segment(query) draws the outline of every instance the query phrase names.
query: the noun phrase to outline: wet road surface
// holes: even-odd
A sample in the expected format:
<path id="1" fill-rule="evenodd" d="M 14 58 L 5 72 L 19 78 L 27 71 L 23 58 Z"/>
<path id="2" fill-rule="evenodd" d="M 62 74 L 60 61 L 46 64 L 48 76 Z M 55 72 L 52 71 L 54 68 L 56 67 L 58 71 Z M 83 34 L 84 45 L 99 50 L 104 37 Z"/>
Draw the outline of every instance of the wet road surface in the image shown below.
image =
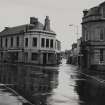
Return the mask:
<path id="1" fill-rule="evenodd" d="M 7 78 L 1 78 L 4 83 L 13 83 L 17 85 L 15 87 L 11 87 L 13 88 L 23 96 L 30 101 L 35 105 L 105 105 L 105 81 L 104 83 L 105 78 L 105 74 L 103 74 L 99 75 L 99 74 L 91 76 L 80 71 L 76 66 L 71 66 L 73 65 L 66 64 L 66 60 L 63 60 L 62 64 L 59 67 L 55 68 L 46 68 L 42 70 L 42 68 L 38 69 L 40 68 L 26 67 L 20 67 L 22 66 L 17 67 L 13 66 L 15 67 L 6 66 L 2 68 L 13 72 L 9 72 L 9 76 L 8 77 L 8 73 L 6 73 L 2 75 L 6 75 Z M 19 105 L 23 104 L 19 101 L 17 96 L 13 95 L 13 93 L 6 91 L 0 87 L 0 105 Z M 2 73 L 4 72 L 2 71 L 1 71 Z M 96 78 L 99 77 L 101 78 Z"/>
<path id="2" fill-rule="evenodd" d="M 0 85 L 0 105 L 22 105 L 22 103 L 18 98 L 16 95 L 6 88 L 4 86 Z"/>
<path id="3" fill-rule="evenodd" d="M 76 71 L 76 67 L 69 65 L 65 64 L 65 60 L 59 68 L 58 82 L 58 86 L 54 89 L 53 88 L 52 95 L 47 99 L 48 101 L 48 105 L 78 105 L 79 99 L 78 100 L 78 95 L 75 91 L 74 87 L 76 86 L 75 80 L 79 79 L 77 77 L 78 74 L 74 71 Z"/>

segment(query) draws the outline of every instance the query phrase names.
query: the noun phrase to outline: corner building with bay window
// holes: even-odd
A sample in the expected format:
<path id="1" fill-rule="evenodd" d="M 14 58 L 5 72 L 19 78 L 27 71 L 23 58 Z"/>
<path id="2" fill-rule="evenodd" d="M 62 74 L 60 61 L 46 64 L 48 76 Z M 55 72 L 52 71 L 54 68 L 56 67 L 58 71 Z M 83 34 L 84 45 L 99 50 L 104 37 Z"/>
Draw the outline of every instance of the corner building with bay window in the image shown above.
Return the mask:
<path id="1" fill-rule="evenodd" d="M 82 21 L 82 38 L 81 51 L 83 55 L 82 57 L 83 59 L 82 65 L 85 67 L 89 68 L 92 67 L 99 67 L 99 68 L 103 66 L 104 68 L 105 64 L 105 2 L 104 2 L 99 5 L 95 7 L 88 9 L 90 10 L 85 10 L 83 11 L 84 15 Z"/>
<path id="2" fill-rule="evenodd" d="M 44 65 L 42 64 L 48 65 L 53 64 L 57 64 L 59 62 L 60 58 L 61 43 L 56 38 L 56 33 L 50 29 L 50 21 L 48 16 L 46 16 L 44 25 L 38 21 L 38 19 L 34 17 L 30 17 L 30 24 L 27 24 L 14 27 L 5 27 L 5 29 L 1 32 L 0 33 L 0 61 L 4 62 L 22 62 L 27 63 L 40 64 Z"/>

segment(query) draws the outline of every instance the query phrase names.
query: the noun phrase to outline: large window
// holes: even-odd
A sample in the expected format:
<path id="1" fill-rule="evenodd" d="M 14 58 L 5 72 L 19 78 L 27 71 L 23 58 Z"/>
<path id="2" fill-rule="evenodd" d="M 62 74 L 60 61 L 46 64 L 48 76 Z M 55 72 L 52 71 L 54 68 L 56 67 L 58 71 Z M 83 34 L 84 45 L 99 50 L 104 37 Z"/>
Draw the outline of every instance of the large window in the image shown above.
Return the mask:
<path id="1" fill-rule="evenodd" d="M 88 35 L 89 37 L 88 31 L 85 31 L 85 39 L 87 42 L 88 39 Z"/>
<path id="2" fill-rule="evenodd" d="M 1 52 L 1 61 L 3 58 L 3 52 Z"/>
<path id="3" fill-rule="evenodd" d="M 13 47 L 13 37 L 11 37 L 11 47 Z"/>
<path id="4" fill-rule="evenodd" d="M 53 39 L 51 39 L 50 42 L 50 48 L 53 48 Z"/>
<path id="5" fill-rule="evenodd" d="M 49 48 L 49 39 L 46 39 L 46 47 Z"/>
<path id="6" fill-rule="evenodd" d="M 34 61 L 38 60 L 38 54 L 36 53 L 32 53 L 31 59 Z"/>
<path id="7" fill-rule="evenodd" d="M 102 10 L 102 15 L 104 19 L 105 17 L 105 7 L 103 7 Z"/>
<path id="8" fill-rule="evenodd" d="M 17 48 L 19 45 L 19 37 L 18 35 L 16 40 Z"/>
<path id="9" fill-rule="evenodd" d="M 100 31 L 100 40 L 103 40 L 104 38 L 104 32 L 102 28 Z"/>
<path id="10" fill-rule="evenodd" d="M 5 42 L 5 47 L 7 47 L 8 39 L 6 37 Z"/>
<path id="11" fill-rule="evenodd" d="M 42 38 L 41 41 L 41 47 L 44 47 L 45 45 L 45 38 Z"/>
<path id="12" fill-rule="evenodd" d="M 37 45 L 37 38 L 35 37 L 34 36 L 33 41 L 32 43 L 35 48 Z"/>
<path id="13" fill-rule="evenodd" d="M 28 47 L 28 38 L 25 38 L 25 47 Z"/>
<path id="14" fill-rule="evenodd" d="M 104 61 L 103 50 L 104 49 L 100 49 L 100 62 L 103 62 Z"/>
<path id="15" fill-rule="evenodd" d="M 2 49 L 2 42 L 3 44 L 2 38 L 1 36 L 0 45 Z"/>

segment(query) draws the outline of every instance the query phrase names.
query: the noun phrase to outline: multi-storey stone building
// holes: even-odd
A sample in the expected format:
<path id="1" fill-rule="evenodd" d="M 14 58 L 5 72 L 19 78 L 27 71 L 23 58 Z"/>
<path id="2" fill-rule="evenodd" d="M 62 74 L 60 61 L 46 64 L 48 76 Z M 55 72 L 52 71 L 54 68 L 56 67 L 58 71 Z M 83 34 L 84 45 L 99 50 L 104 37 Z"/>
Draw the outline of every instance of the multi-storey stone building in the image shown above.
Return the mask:
<path id="1" fill-rule="evenodd" d="M 88 9 L 90 10 L 85 10 L 83 11 L 84 15 L 82 21 L 82 41 L 81 48 L 83 49 L 81 49 L 83 56 L 83 60 L 82 65 L 85 67 L 89 68 L 93 65 L 100 67 L 98 66 L 103 65 L 105 65 L 105 2 L 95 7 Z"/>
<path id="2" fill-rule="evenodd" d="M 14 27 L 5 27 L 5 29 L 1 32 L 0 33 L 0 61 L 13 62 L 23 62 L 27 63 L 44 64 L 56 64 L 58 59 L 59 59 L 60 55 L 60 48 L 61 50 L 60 40 L 59 42 L 56 38 L 56 33 L 50 29 L 50 21 L 48 16 L 46 16 L 45 22 L 43 26 L 43 24 L 39 22 L 37 18 L 33 17 L 30 18 L 30 24 L 27 24 Z"/>

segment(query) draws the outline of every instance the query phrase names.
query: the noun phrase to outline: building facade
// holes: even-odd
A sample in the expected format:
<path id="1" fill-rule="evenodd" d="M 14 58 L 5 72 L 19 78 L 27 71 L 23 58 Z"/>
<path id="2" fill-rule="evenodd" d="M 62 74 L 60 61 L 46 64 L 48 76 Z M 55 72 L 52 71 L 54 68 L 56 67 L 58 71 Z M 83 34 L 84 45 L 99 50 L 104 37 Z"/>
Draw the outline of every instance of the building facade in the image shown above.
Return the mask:
<path id="1" fill-rule="evenodd" d="M 46 16 L 44 26 L 43 24 L 39 22 L 37 18 L 33 17 L 30 18 L 30 24 L 27 24 L 14 27 L 5 27 L 5 29 L 1 32 L 0 33 L 0 61 L 11 62 L 22 62 L 26 63 L 43 64 L 57 64 L 57 59 L 59 59 L 60 52 L 61 48 L 61 43 L 56 38 L 56 33 L 50 29 L 50 21 L 48 16 Z"/>
<path id="2" fill-rule="evenodd" d="M 105 2 L 95 7 L 88 9 L 90 10 L 85 10 L 83 11 L 84 15 L 82 21 L 82 37 L 81 52 L 83 54 L 82 59 L 83 59 L 82 66 L 89 68 L 93 66 L 100 66 L 105 65 Z"/>
<path id="3" fill-rule="evenodd" d="M 72 46 L 71 51 L 70 49 L 67 53 L 67 63 L 69 64 L 76 65 L 80 66 L 81 64 L 81 59 L 82 61 L 81 56 L 82 56 L 81 53 L 81 43 L 82 39 L 81 36 L 78 40 L 77 38 L 77 43 L 73 43 Z"/>

